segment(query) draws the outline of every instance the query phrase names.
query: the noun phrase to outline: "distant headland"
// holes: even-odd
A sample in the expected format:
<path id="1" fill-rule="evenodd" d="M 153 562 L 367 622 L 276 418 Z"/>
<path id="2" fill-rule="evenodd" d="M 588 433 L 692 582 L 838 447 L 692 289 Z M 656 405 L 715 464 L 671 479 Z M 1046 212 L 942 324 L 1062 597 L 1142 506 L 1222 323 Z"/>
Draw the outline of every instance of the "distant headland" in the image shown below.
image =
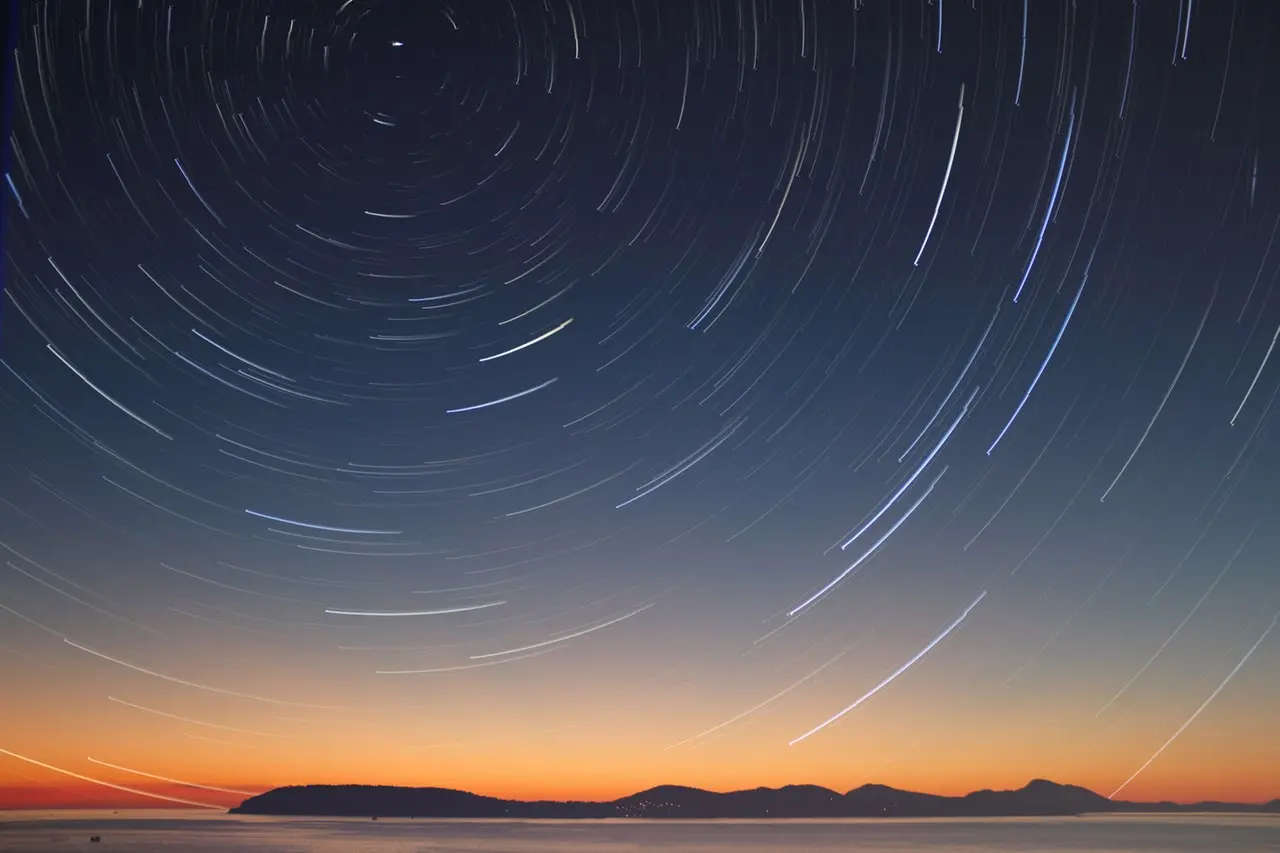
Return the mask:
<path id="1" fill-rule="evenodd" d="M 1189 804 L 1114 801 L 1082 787 L 1035 779 L 1019 790 L 979 790 L 959 797 L 927 794 L 868 784 L 843 793 L 810 784 L 719 793 L 685 786 L 660 786 L 607 802 L 505 800 L 453 789 L 358 785 L 316 785 L 280 787 L 247 799 L 229 813 L 250 815 L 472 819 L 601 819 L 618 818 L 685 819 L 916 818 L 1069 816 L 1100 813 L 1189 813 L 1198 812 L 1280 814 L 1280 798 L 1263 804 L 1208 802 Z"/>

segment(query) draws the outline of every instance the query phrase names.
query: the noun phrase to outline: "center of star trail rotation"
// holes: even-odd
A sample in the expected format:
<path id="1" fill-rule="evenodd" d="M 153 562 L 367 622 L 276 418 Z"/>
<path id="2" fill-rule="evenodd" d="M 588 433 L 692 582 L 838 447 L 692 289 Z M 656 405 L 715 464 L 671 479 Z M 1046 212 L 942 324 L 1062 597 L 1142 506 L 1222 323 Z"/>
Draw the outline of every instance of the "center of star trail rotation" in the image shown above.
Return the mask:
<path id="1" fill-rule="evenodd" d="M 611 797 L 672 781 L 719 789 L 811 782 L 844 790 L 867 781 L 948 794 L 1051 778 L 1142 799 L 1267 800 L 1275 791 L 1280 532 L 1277 194 L 1280 8 L 1268 3 L 853 3 L 822 0 L 274 1 L 112 2 L 21 2 L 10 48 L 0 373 L 0 803 L 74 802 L 95 787 L 123 802 L 224 806 L 278 784 L 429 784 L 527 798 Z"/>

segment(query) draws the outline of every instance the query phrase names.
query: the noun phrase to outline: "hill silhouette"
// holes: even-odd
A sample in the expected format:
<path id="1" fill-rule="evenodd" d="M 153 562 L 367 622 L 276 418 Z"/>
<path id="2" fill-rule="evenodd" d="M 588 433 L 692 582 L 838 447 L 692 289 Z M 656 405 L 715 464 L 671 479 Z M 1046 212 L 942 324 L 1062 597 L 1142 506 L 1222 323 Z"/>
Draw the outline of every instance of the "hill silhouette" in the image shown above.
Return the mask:
<path id="1" fill-rule="evenodd" d="M 961 796 L 946 796 L 901 790 L 881 785 L 867 784 L 844 793 L 814 785 L 791 785 L 780 788 L 760 788 L 722 793 L 675 785 L 659 786 L 608 802 L 505 800 L 452 789 L 359 785 L 316 785 L 280 787 L 245 800 L 230 813 L 285 816 L 568 819 L 641 818 L 654 819 L 707 819 L 1068 816 L 1093 813 L 1182 812 L 1217 812 L 1280 813 L 1280 798 L 1264 804 L 1206 802 L 1197 804 L 1147 803 L 1111 800 L 1085 788 L 1038 779 L 1017 790 L 980 790 Z"/>

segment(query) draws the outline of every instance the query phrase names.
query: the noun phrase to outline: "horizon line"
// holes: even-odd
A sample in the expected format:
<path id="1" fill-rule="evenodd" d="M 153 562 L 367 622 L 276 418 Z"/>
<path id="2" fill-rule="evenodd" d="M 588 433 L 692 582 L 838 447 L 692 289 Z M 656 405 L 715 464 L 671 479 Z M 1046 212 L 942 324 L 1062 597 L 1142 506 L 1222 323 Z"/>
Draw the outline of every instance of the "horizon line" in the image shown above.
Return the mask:
<path id="1" fill-rule="evenodd" d="M 941 794 L 872 782 L 866 782 L 844 789 L 813 783 L 786 783 L 774 786 L 764 785 L 730 788 L 721 790 L 680 783 L 661 783 L 644 787 L 618 796 L 600 799 L 539 797 L 535 798 L 509 797 L 478 793 L 469 789 L 434 785 L 416 785 L 355 782 L 288 783 L 263 788 L 259 793 L 248 795 L 234 805 L 186 804 L 139 787 L 129 792 L 135 796 L 158 798 L 153 805 L 82 805 L 70 802 L 29 806 L 11 806 L 4 803 L 6 792 L 35 792 L 60 788 L 66 790 L 69 786 L 37 783 L 29 785 L 0 785 L 0 812 L 43 811 L 97 811 L 108 809 L 119 811 L 189 810 L 226 811 L 255 798 L 284 788 L 385 788 L 407 790 L 436 790 L 460 792 L 473 796 L 515 803 L 566 803 L 609 804 L 660 788 L 681 788 L 719 795 L 765 790 L 778 791 L 787 788 L 821 788 L 842 797 L 866 787 L 880 787 L 903 793 L 959 799 L 981 792 L 1014 792 L 1023 790 L 1039 781 L 1063 788 L 1078 788 L 1107 800 L 1106 795 L 1084 785 L 1059 782 L 1042 777 L 1033 777 L 1019 787 L 1003 788 L 978 787 L 956 794 Z M 1112 800 L 1117 803 L 1160 805 L 1172 804 L 1181 807 L 1204 805 L 1227 805 L 1258 808 L 1280 801 L 1280 791 L 1274 796 L 1255 801 L 1210 798 L 1174 799 Z M 192 787 L 183 783 L 163 786 L 146 786 L 166 790 Z M 102 790 L 99 784 L 86 784 L 79 790 L 90 791 Z M 248 789 L 258 785 L 243 785 Z M 108 789 L 117 790 L 113 784 Z"/>

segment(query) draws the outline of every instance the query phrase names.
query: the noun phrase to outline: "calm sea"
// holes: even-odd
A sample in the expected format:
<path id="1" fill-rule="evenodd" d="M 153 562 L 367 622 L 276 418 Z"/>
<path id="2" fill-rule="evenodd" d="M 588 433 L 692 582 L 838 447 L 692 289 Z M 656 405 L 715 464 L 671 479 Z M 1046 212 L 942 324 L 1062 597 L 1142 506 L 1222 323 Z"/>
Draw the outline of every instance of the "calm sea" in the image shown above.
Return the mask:
<path id="1" fill-rule="evenodd" d="M 77 851 L 147 853 L 154 851 L 276 853 L 623 853 L 627 851 L 667 851 L 673 853 L 827 853 L 837 851 L 868 853 L 1010 853 L 1017 851 L 1067 853 L 1258 853 L 1280 850 L 1280 817 L 1244 816 L 1119 816 L 1057 819 L 647 822 L 637 821 L 475 821 L 315 819 L 246 817 L 168 812 L 0 812 L 0 851 Z M 101 836 L 101 843 L 90 843 L 91 835 Z"/>

